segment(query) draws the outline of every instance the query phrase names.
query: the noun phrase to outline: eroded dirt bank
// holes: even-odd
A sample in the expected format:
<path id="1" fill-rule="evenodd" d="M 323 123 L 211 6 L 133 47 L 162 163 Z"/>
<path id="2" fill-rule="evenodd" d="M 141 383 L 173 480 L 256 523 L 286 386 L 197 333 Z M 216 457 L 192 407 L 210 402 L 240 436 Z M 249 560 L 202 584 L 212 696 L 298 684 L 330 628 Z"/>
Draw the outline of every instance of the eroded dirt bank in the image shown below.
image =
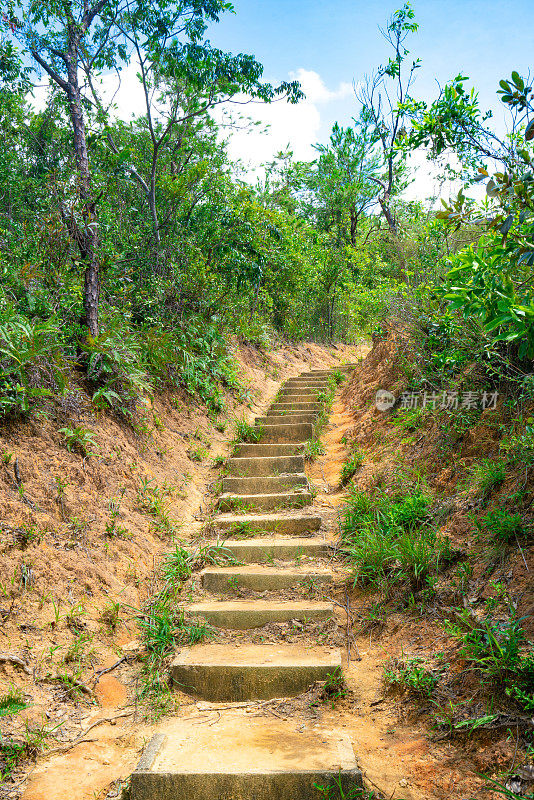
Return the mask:
<path id="1" fill-rule="evenodd" d="M 138 433 L 112 416 L 95 415 L 83 390 L 75 386 L 67 402 L 52 406 L 44 415 L 4 427 L 0 433 L 0 525 L 2 533 L 2 555 L 0 563 L 0 696 L 20 692 L 21 711 L 0 717 L 3 740 L 14 744 L 4 752 L 1 769 L 12 772 L 0 788 L 0 796 L 33 800 L 83 799 L 120 796 L 123 781 L 130 773 L 162 709 L 138 707 L 135 698 L 138 686 L 140 642 L 136 615 L 153 592 L 156 565 L 184 523 L 205 517 L 211 502 L 210 485 L 218 478 L 212 460 L 227 453 L 233 418 L 257 416 L 267 406 L 283 379 L 314 367 L 329 367 L 355 358 L 355 348 L 329 348 L 306 344 L 264 353 L 253 347 L 241 347 L 236 353 L 240 368 L 241 396 L 226 395 L 227 412 L 208 416 L 205 409 L 185 395 L 167 394 L 147 402 Z M 67 450 L 60 428 L 80 425 L 94 433 L 94 455 L 87 457 Z M 35 767 L 25 759 L 12 770 L 9 760 L 21 745 L 39 760 Z"/>
<path id="2" fill-rule="evenodd" d="M 391 337 L 377 344 L 343 388 L 323 440 L 328 453 L 314 469 L 317 483 L 338 487 L 342 466 L 356 451 L 363 459 L 346 491 L 335 490 L 318 497 L 338 507 L 352 491 L 383 498 L 423 494 L 429 498 L 429 521 L 450 544 L 451 558 L 436 566 L 436 576 L 417 589 L 404 582 L 386 581 L 380 587 L 360 584 L 349 592 L 354 635 L 359 654 L 348 668 L 348 682 L 356 705 L 345 715 L 368 784 L 386 797 L 426 800 L 533 796 L 532 715 L 506 690 L 521 673 L 517 663 L 532 656 L 534 549 L 532 535 L 533 474 L 505 449 L 513 427 L 513 404 L 501 397 L 494 408 L 468 413 L 460 408 L 444 412 L 437 408 L 379 411 L 374 404 L 377 390 L 386 389 L 398 397 L 410 386 L 410 372 L 405 365 L 414 357 L 408 342 Z M 513 519 L 519 533 L 506 541 L 496 536 L 497 522 Z M 414 664 L 410 682 L 388 683 L 384 671 L 395 675 Z M 476 634 L 480 653 L 478 662 L 470 645 L 469 630 L 488 631 Z M 526 633 L 514 656 L 517 625 Z M 417 681 L 418 667 L 429 682 L 426 688 Z M 500 646 L 489 645 L 493 634 Z"/>

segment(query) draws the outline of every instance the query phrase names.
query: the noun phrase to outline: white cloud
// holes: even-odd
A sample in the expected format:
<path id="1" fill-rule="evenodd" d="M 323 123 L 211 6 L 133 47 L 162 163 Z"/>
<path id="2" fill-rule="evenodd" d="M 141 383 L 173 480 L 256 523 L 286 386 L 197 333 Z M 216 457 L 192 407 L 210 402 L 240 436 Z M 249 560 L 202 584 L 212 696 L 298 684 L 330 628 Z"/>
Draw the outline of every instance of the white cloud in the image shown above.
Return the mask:
<path id="1" fill-rule="evenodd" d="M 232 160 L 241 160 L 245 168 L 246 177 L 251 180 L 262 174 L 261 165 L 273 159 L 276 153 L 289 147 L 297 160 L 312 160 L 315 156 L 313 145 L 321 139 L 322 111 L 328 104 L 348 98 L 353 92 L 353 87 L 347 83 L 341 83 L 333 90 L 328 88 L 319 74 L 314 71 L 301 68 L 289 74 L 289 80 L 299 80 L 306 98 L 294 105 L 284 101 L 277 101 L 270 104 L 252 103 L 243 107 L 242 112 L 256 123 L 256 127 L 232 131 L 229 136 L 229 154 Z M 222 112 L 218 111 L 215 115 L 218 120 L 222 120 Z"/>

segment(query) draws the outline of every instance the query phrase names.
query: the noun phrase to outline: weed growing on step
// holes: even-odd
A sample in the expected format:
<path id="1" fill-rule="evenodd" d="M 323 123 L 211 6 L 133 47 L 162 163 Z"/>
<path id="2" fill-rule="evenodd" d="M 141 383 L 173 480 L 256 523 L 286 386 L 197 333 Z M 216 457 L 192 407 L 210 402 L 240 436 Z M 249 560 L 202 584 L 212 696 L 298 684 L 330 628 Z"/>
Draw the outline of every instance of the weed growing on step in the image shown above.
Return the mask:
<path id="1" fill-rule="evenodd" d="M 336 703 L 347 696 L 347 689 L 341 668 L 337 667 L 332 673 L 329 673 L 320 693 L 319 698 L 322 702 L 330 704 L 332 708 L 335 708 Z"/>
<path id="2" fill-rule="evenodd" d="M 167 690 L 168 681 L 164 667 L 164 659 L 171 654 L 176 646 L 196 644 L 212 636 L 213 632 L 208 624 L 195 619 L 191 620 L 186 619 L 183 609 L 176 608 L 173 599 L 173 593 L 164 588 L 142 612 L 137 612 L 138 620 L 146 650 L 143 669 L 143 684 L 140 691 L 140 697 L 150 697 Z"/>
<path id="3" fill-rule="evenodd" d="M 222 455 L 218 455 L 216 456 L 215 456 L 212 462 L 211 466 L 218 469 L 224 466 L 226 462 L 226 457 Z"/>
<path id="4" fill-rule="evenodd" d="M 262 438 L 264 431 L 263 425 L 250 423 L 243 418 L 234 422 L 234 437 L 232 441 L 234 445 L 241 443 L 258 443 Z"/>
<path id="5" fill-rule="evenodd" d="M 374 792 L 370 792 L 361 787 L 352 787 L 346 790 L 344 789 L 341 775 L 327 786 L 314 783 L 313 786 L 317 791 L 318 795 L 325 800 L 378 800 L 378 796 Z"/>
<path id="6" fill-rule="evenodd" d="M 320 440 L 316 439 L 312 439 L 305 442 L 304 452 L 304 456 L 305 460 L 312 462 L 316 460 L 320 456 L 325 454 L 326 450 L 324 446 Z"/>
<path id="7" fill-rule="evenodd" d="M 160 569 L 161 576 L 167 583 L 177 588 L 195 572 L 208 565 L 224 566 L 240 564 L 231 551 L 223 545 L 207 545 L 187 550 L 177 543 L 174 550 L 164 556 Z"/>
<path id="8" fill-rule="evenodd" d="M 208 450 L 204 447 L 200 446 L 195 448 L 190 448 L 188 451 L 188 456 L 191 461 L 198 462 L 202 462 L 207 459 L 208 455 L 209 455 Z"/>
<path id="9" fill-rule="evenodd" d="M 332 372 L 331 375 L 332 380 L 335 382 L 336 386 L 339 385 L 344 382 L 346 378 L 346 374 L 343 370 L 337 369 Z"/>

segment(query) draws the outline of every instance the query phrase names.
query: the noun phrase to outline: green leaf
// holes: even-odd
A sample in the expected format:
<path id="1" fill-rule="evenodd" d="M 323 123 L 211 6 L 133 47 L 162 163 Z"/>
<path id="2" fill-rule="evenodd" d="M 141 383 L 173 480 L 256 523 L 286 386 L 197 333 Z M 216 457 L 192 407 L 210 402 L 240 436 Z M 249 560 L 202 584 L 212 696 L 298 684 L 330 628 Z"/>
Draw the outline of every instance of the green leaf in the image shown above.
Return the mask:
<path id="1" fill-rule="evenodd" d="M 531 120 L 531 121 L 527 126 L 525 133 L 525 140 L 527 141 L 531 141 L 534 137 L 534 120 Z"/>

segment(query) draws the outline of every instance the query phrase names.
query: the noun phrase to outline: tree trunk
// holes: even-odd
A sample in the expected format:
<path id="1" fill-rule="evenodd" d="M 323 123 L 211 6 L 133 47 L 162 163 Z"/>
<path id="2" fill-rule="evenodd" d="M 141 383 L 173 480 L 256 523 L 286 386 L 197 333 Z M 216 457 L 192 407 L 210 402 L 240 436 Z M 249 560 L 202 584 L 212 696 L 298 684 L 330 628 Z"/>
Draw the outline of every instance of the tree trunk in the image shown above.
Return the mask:
<path id="1" fill-rule="evenodd" d="M 395 218 L 389 206 L 389 196 L 385 195 L 384 197 L 379 199 L 379 203 L 381 207 L 382 212 L 387 222 L 390 232 L 397 236 L 398 232 L 397 223 Z"/>
<path id="2" fill-rule="evenodd" d="M 350 239 L 352 246 L 356 246 L 356 239 L 358 220 L 358 215 L 355 208 L 350 208 Z"/>
<path id="3" fill-rule="evenodd" d="M 99 298 L 100 292 L 99 265 L 97 253 L 98 245 L 98 226 L 95 205 L 92 195 L 92 189 L 87 147 L 85 123 L 82 110 L 81 97 L 78 82 L 76 48 L 76 42 L 71 42 L 68 60 L 68 82 L 67 93 L 73 133 L 75 155 L 78 172 L 78 191 L 82 206 L 82 215 L 85 224 L 83 228 L 75 224 L 77 244 L 85 267 L 84 284 L 84 313 L 80 322 L 88 328 L 92 337 L 97 337 L 99 330 Z"/>

